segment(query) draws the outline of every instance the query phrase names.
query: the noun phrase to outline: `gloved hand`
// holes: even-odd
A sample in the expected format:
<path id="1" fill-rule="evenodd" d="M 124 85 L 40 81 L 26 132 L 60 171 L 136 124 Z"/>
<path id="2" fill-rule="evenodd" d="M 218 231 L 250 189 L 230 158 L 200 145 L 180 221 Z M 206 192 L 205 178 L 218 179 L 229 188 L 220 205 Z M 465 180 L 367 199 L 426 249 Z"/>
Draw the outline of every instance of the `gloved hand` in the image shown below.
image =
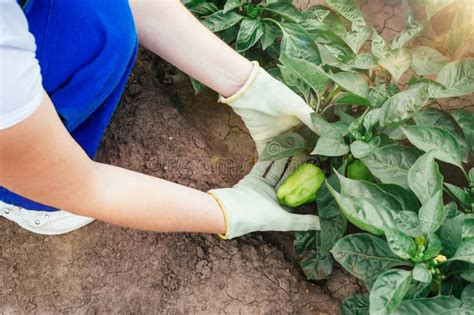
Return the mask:
<path id="1" fill-rule="evenodd" d="M 279 205 L 276 196 L 276 188 L 302 161 L 306 159 L 306 155 L 294 156 L 291 160 L 284 159 L 276 161 L 269 161 L 259 162 L 252 168 L 251 172 L 232 188 L 216 189 L 208 192 L 215 197 L 222 209 L 225 217 L 226 225 L 226 235 L 219 235 L 225 239 L 231 239 L 255 231 L 291 231 L 320 230 L 319 218 L 314 215 L 302 215 L 290 213 L 287 208 Z"/>
<path id="2" fill-rule="evenodd" d="M 229 104 L 236 113 L 241 116 L 252 137 L 256 144 L 257 151 L 260 156 L 269 140 L 302 123 L 314 130 L 310 115 L 313 111 L 305 102 L 303 99 L 282 83 L 273 77 L 260 67 L 257 62 L 253 62 L 254 66 L 251 74 L 249 78 L 242 88 L 235 94 L 229 98 L 219 97 L 219 101 L 223 103 Z"/>

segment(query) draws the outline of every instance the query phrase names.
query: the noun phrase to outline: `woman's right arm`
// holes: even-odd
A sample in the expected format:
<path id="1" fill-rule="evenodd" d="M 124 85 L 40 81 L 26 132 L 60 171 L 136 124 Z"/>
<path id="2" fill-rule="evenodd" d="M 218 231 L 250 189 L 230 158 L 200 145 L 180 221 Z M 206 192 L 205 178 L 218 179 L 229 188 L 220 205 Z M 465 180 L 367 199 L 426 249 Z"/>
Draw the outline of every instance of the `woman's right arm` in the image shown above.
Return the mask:
<path id="1" fill-rule="evenodd" d="M 200 191 L 160 179 L 92 161 L 70 135 L 61 122 L 48 95 L 44 93 L 43 101 L 32 115 L 12 127 L 0 130 L 0 185 L 27 198 L 80 215 L 92 217 L 115 224 L 146 230 L 164 232 L 181 231 L 219 233 L 225 233 L 225 224 L 223 214 L 216 200 L 210 195 Z"/>

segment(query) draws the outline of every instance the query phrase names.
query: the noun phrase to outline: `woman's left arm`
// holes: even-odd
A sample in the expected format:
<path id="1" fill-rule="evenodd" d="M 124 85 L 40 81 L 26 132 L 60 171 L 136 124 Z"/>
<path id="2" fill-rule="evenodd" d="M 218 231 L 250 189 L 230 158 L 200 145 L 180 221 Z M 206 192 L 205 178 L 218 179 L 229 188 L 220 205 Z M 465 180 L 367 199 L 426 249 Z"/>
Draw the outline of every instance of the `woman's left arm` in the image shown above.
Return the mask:
<path id="1" fill-rule="evenodd" d="M 186 73 L 222 95 L 227 97 L 236 93 L 246 82 L 252 70 L 252 63 L 240 55 L 209 30 L 194 17 L 179 0 L 160 0 L 156 1 L 146 0 L 131 0 L 130 2 L 139 38 L 140 44 L 174 65 Z"/>

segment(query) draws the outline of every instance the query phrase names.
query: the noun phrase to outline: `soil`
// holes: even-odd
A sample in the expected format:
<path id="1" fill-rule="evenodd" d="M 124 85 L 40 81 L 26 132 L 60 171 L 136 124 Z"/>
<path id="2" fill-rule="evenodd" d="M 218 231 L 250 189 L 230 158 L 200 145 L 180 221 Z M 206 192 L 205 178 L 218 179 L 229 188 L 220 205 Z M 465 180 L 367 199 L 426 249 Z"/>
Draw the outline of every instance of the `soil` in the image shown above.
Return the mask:
<path id="1" fill-rule="evenodd" d="M 224 241 L 213 235 L 177 233 L 167 234 L 144 232 L 96 222 L 67 235 L 52 237 L 38 236 L 23 230 L 7 220 L 0 220 L 2 239 L 0 246 L 0 313 L 70 313 L 85 314 L 108 313 L 221 314 L 287 314 L 337 314 L 340 301 L 345 297 L 362 289 L 361 283 L 337 266 L 329 280 L 313 283 L 306 281 L 300 269 L 292 247 L 293 233 L 254 233 L 236 240 Z M 142 50 L 119 107 L 107 131 L 96 160 L 159 177 L 202 190 L 233 185 L 249 170 L 255 160 L 254 146 L 242 122 L 227 106 L 217 103 L 217 94 L 207 91 L 195 96 L 187 77 L 157 57 Z M 380 1 L 364 7 L 366 16 L 377 18 L 376 27 L 390 37 L 389 33 L 398 28 L 402 20 L 398 1 Z M 457 108 L 472 104 L 472 100 L 460 100 Z M 309 1 L 299 1 L 304 6 Z"/>

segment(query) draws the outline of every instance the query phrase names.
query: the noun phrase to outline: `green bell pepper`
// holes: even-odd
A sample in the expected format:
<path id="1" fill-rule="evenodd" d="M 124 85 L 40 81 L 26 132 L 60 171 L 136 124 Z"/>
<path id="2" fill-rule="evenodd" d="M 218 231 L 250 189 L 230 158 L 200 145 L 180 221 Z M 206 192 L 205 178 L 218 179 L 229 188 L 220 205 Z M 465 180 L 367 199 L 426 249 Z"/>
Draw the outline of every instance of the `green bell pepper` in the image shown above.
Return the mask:
<path id="1" fill-rule="evenodd" d="M 303 163 L 289 176 L 277 190 L 277 198 L 280 204 L 291 207 L 297 207 L 304 204 L 312 202 L 316 200 L 316 193 L 324 182 L 326 177 L 319 167 L 313 164 L 307 163 Z"/>
<path id="2" fill-rule="evenodd" d="M 347 177 L 354 180 L 362 180 L 371 182 L 374 180 L 373 179 L 372 175 L 367 167 L 364 163 L 359 160 L 354 160 L 348 164 L 347 169 Z"/>

